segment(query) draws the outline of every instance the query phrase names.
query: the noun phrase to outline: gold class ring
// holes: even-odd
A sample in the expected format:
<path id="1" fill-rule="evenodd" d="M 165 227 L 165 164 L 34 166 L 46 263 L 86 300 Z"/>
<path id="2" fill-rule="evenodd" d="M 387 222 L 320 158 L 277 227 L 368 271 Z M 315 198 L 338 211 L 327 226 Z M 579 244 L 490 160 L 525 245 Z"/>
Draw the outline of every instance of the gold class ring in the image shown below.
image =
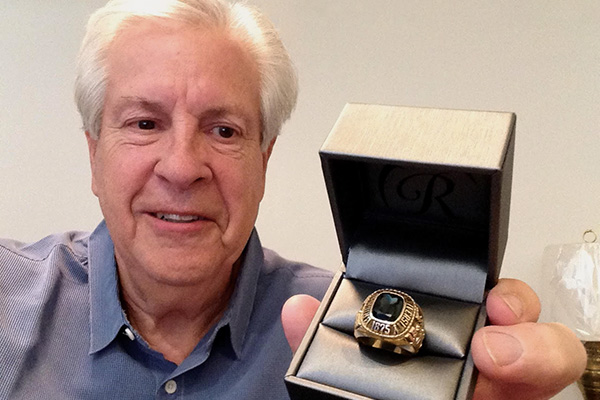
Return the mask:
<path id="1" fill-rule="evenodd" d="M 354 328 L 354 336 L 360 344 L 395 352 L 399 354 L 409 355 L 416 354 L 422 346 L 425 336 L 424 321 L 422 311 L 412 297 L 401 291 L 393 289 L 381 289 L 374 292 L 366 298 L 356 316 Z"/>

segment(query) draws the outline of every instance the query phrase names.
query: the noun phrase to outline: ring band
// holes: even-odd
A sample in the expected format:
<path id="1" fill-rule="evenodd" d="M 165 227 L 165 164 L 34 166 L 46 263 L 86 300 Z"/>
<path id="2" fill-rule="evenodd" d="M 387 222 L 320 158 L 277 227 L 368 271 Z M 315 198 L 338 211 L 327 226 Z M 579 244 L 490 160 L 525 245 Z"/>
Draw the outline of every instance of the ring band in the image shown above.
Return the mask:
<path id="1" fill-rule="evenodd" d="M 393 289 L 381 289 L 374 292 L 366 298 L 356 316 L 354 328 L 354 335 L 359 343 L 369 346 L 408 355 L 416 354 L 422 346 L 425 335 L 424 322 L 422 311 L 409 294 Z"/>

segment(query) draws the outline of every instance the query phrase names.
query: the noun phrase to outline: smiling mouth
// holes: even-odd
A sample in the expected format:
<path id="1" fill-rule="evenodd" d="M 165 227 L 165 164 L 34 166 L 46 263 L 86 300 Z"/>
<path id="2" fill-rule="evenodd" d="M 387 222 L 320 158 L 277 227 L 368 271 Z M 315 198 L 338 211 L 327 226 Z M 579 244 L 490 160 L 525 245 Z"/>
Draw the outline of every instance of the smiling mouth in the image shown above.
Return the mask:
<path id="1" fill-rule="evenodd" d="M 204 218 L 197 215 L 184 215 L 172 214 L 158 213 L 153 214 L 155 217 L 164 221 L 178 223 L 189 223 L 201 220 L 204 220 Z"/>

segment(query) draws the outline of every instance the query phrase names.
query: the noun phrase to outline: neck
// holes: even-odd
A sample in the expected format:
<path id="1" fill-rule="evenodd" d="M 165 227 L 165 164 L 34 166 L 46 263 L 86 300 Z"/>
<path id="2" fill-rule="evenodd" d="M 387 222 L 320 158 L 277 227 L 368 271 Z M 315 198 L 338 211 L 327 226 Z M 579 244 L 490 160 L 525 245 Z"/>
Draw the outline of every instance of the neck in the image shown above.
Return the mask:
<path id="1" fill-rule="evenodd" d="M 239 260 L 229 269 L 230 273 L 217 276 L 192 286 L 177 286 L 151 281 L 144 281 L 137 276 L 133 279 L 124 271 L 119 270 L 122 303 L 131 324 L 152 348 L 161 353 L 169 361 L 179 364 L 191 353 L 198 343 L 210 329 L 221 318 L 227 307 L 233 291 L 238 273 L 239 265 Z"/>

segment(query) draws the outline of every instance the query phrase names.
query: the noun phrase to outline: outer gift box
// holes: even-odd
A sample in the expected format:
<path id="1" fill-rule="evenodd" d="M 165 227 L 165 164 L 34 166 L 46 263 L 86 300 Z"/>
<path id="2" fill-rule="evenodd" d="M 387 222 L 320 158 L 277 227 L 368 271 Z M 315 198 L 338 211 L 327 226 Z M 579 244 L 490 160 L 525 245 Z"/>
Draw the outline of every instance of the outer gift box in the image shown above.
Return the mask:
<path id="1" fill-rule="evenodd" d="M 471 399 L 477 373 L 470 355 L 470 341 L 475 331 L 486 323 L 485 296 L 497 281 L 507 239 L 516 116 L 512 113 L 472 111 L 356 104 L 347 104 L 320 151 L 321 160 L 342 256 L 343 264 L 332 283 L 286 374 L 286 384 L 292 399 Z M 426 334 L 423 346 L 416 355 L 406 356 L 359 345 L 353 335 L 355 315 L 368 295 L 379 288 L 395 288 L 410 294 L 422 309 Z"/>

